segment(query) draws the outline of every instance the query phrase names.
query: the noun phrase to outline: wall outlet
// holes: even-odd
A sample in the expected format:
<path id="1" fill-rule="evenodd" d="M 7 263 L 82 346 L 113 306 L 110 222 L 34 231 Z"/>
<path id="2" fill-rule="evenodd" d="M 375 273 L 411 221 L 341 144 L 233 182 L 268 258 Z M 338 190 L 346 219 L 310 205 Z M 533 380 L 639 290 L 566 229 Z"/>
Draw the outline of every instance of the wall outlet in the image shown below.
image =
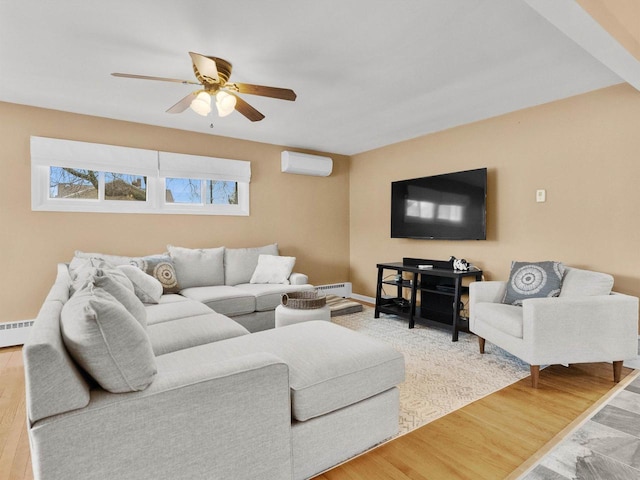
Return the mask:
<path id="1" fill-rule="evenodd" d="M 536 189 L 536 202 L 545 202 L 546 200 L 546 190 L 542 189 L 538 189 L 537 191 Z"/>

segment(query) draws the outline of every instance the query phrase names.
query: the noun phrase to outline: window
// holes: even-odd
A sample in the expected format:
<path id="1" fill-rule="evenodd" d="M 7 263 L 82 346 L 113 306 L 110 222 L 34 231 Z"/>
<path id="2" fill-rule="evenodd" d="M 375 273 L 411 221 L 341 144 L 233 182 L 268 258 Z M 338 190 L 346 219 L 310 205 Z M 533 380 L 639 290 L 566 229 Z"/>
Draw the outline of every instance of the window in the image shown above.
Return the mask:
<path id="1" fill-rule="evenodd" d="M 31 137 L 32 184 L 32 210 L 99 212 L 209 214 L 219 215 L 249 215 L 249 202 L 250 162 L 154 151 L 115 146 L 36 137 Z"/>

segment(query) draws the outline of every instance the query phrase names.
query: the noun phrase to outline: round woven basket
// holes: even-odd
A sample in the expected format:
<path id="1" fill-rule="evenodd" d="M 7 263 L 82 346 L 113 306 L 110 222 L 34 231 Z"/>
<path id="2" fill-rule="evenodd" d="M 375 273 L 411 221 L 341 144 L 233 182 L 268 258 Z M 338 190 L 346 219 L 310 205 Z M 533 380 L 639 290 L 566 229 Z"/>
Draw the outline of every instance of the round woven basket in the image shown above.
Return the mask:
<path id="1" fill-rule="evenodd" d="M 281 301 L 282 305 L 294 309 L 314 309 L 321 308 L 326 305 L 326 295 L 322 294 L 320 296 L 316 290 L 309 291 L 293 292 L 282 294 Z"/>

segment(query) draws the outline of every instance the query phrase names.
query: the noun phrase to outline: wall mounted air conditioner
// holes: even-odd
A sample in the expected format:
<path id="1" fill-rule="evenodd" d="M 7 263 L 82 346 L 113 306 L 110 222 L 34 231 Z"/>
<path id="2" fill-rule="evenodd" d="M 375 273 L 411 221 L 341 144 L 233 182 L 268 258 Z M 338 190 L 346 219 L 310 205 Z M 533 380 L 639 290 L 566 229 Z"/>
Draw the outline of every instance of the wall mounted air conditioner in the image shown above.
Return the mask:
<path id="1" fill-rule="evenodd" d="M 287 151 L 281 151 L 281 172 L 286 173 L 319 176 L 329 176 L 332 171 L 332 167 L 333 163 L 331 158 L 327 157 Z"/>

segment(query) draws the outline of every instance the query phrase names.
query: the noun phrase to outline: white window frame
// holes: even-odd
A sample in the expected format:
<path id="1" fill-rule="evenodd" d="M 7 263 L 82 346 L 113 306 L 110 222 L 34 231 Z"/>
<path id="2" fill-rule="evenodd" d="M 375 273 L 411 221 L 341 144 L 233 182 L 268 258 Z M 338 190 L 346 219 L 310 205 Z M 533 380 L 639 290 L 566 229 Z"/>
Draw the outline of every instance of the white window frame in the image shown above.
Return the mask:
<path id="1" fill-rule="evenodd" d="M 33 211 L 177 214 L 248 216 L 250 203 L 249 188 L 251 173 L 250 162 L 245 161 L 163 152 L 125 147 L 31 136 L 31 190 Z M 166 202 L 166 178 L 196 178 L 204 180 L 236 181 L 238 188 L 238 204 L 186 204 Z M 50 198 L 50 167 L 65 167 L 100 171 L 99 199 L 68 199 Z M 146 201 L 104 200 L 104 173 L 111 172 L 146 176 Z"/>

